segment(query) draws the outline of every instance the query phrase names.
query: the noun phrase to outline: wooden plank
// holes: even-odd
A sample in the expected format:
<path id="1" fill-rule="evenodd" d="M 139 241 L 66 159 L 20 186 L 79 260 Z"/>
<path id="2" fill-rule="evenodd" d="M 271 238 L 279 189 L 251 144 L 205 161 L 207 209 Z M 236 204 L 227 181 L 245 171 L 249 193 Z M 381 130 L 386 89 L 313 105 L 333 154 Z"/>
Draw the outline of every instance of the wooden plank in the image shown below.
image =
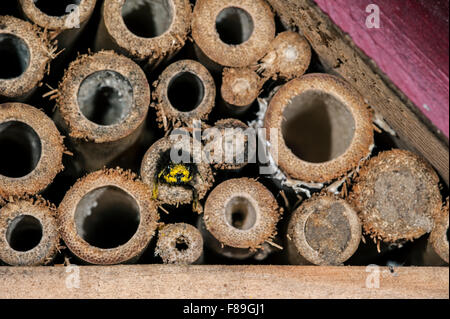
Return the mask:
<path id="1" fill-rule="evenodd" d="M 449 39 L 448 19 L 449 1 L 409 0 L 396 1 L 388 0 L 377 0 L 376 4 L 380 11 L 380 28 L 366 28 L 366 20 L 369 14 L 365 9 L 375 1 L 371 0 L 333 0 L 315 0 L 321 9 L 328 14 L 335 24 L 350 35 L 355 44 L 377 63 L 380 68 L 389 78 L 448 138 L 449 134 L 449 61 L 448 57 Z"/>
<path id="2" fill-rule="evenodd" d="M 396 132 L 399 138 L 406 143 L 411 150 L 420 154 L 430 162 L 439 173 L 448 186 L 449 179 L 449 154 L 448 139 L 441 134 L 437 133 L 433 125 L 418 109 L 383 73 L 353 42 L 349 36 L 344 34 L 312 0 L 267 0 L 281 16 L 282 21 L 287 24 L 299 27 L 301 31 L 309 41 L 328 71 L 340 75 L 352 84 L 368 101 L 371 106 L 384 117 L 386 121 Z"/>
<path id="3" fill-rule="evenodd" d="M 386 267 L 379 267 L 379 288 L 367 288 L 366 282 L 369 275 L 374 276 L 375 272 L 367 272 L 366 267 L 271 266 L 184 266 L 162 265 L 123 265 L 121 266 L 83 266 L 79 268 L 79 288 L 76 288 L 74 277 L 78 271 L 68 267 L 0 267 L 0 298 L 24 298 L 28 299 L 49 298 L 169 298 L 224 298 L 228 299 L 241 298 L 391 298 L 449 298 L 449 267 L 396 267 L 393 273 Z M 369 280 L 372 284 L 377 281 Z"/>

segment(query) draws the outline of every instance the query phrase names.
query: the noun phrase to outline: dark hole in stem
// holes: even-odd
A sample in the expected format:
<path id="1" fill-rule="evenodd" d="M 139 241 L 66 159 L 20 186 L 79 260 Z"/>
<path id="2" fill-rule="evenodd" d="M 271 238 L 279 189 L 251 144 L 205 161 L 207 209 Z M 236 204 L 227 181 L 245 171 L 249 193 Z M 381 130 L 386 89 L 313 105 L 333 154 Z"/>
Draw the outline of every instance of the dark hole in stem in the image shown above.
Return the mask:
<path id="1" fill-rule="evenodd" d="M 249 13 L 242 9 L 235 7 L 226 8 L 220 12 L 216 19 L 216 29 L 218 33 L 221 40 L 225 43 L 231 45 L 239 45 L 247 41 L 251 36 L 254 30 L 254 25 L 253 20 Z"/>
<path id="2" fill-rule="evenodd" d="M 255 225 L 256 221 L 256 213 L 255 209 L 251 203 L 247 198 L 241 197 L 235 197 L 227 203 L 225 210 L 226 219 L 229 224 L 233 227 L 240 230 L 247 230 L 251 228 Z"/>
<path id="3" fill-rule="evenodd" d="M 447 241 L 449 241 L 449 228 L 447 228 L 446 235 Z"/>
<path id="4" fill-rule="evenodd" d="M 14 35 L 10 34 L 0 34 L 0 79 L 4 79 L 6 80 L 16 78 L 22 75 L 27 69 L 29 65 L 30 61 L 30 54 L 29 49 L 26 43 L 20 38 Z"/>
<path id="5" fill-rule="evenodd" d="M 122 9 L 122 17 L 128 29 L 134 34 L 140 37 L 147 38 L 152 38 L 160 36 L 166 32 L 171 26 L 173 19 L 173 15 L 172 0 L 127 0 Z"/>
<path id="6" fill-rule="evenodd" d="M 181 252 L 187 250 L 189 247 L 187 243 L 185 238 L 182 236 L 178 238 L 177 238 L 175 246 L 176 249 Z"/>
<path id="7" fill-rule="evenodd" d="M 33 171 L 38 164 L 41 157 L 42 148 L 40 139 L 35 130 L 23 122 L 15 121 L 10 121 L 8 122 L 0 123 L 0 149 L 2 150 L 2 154 L 0 157 L 0 175 L 1 175 L 11 178 L 19 178 L 27 175 Z"/>
<path id="8" fill-rule="evenodd" d="M 106 249 L 115 248 L 128 242 L 135 235 L 140 223 L 140 210 L 138 204 L 134 198 L 126 192 L 119 188 L 114 186 L 106 186 L 94 190 L 84 196 L 78 205 L 75 214 L 75 220 L 78 234 L 87 242 L 91 245 L 99 248 Z"/>
<path id="9" fill-rule="evenodd" d="M 296 156 L 305 161 L 315 163 L 320 163 L 332 160 L 338 157 L 344 153 L 350 145 L 354 135 L 355 127 L 355 123 L 352 115 L 345 105 L 336 98 L 326 93 L 314 90 L 310 90 L 294 98 L 290 104 L 285 109 L 283 115 L 282 132 L 286 145 Z"/>
<path id="10" fill-rule="evenodd" d="M 190 72 L 182 72 L 173 77 L 170 82 L 168 88 L 168 92 L 167 92 L 169 100 L 173 107 L 182 112 L 189 112 L 195 109 L 200 105 L 204 98 L 204 85 L 200 78 L 196 75 Z"/>
<path id="11" fill-rule="evenodd" d="M 55 17 L 63 16 L 72 12 L 75 8 L 77 6 L 81 3 L 81 0 L 34 0 L 36 7 L 41 11 L 47 15 L 52 16 L 57 16 Z"/>
<path id="12" fill-rule="evenodd" d="M 99 125 L 107 126 L 120 123 L 128 116 L 131 111 L 133 100 L 133 89 L 127 78 L 120 74 L 113 71 L 106 70 L 93 73 L 83 80 L 78 93 L 78 102 L 80 110 L 87 119 Z"/>
<path id="13" fill-rule="evenodd" d="M 11 248 L 17 251 L 23 252 L 28 251 L 36 247 L 40 242 L 42 238 L 43 234 L 43 229 L 42 225 L 39 220 L 32 216 L 28 215 L 22 215 L 15 218 L 10 224 L 8 228 L 6 233 L 6 237 L 7 241 Z"/>

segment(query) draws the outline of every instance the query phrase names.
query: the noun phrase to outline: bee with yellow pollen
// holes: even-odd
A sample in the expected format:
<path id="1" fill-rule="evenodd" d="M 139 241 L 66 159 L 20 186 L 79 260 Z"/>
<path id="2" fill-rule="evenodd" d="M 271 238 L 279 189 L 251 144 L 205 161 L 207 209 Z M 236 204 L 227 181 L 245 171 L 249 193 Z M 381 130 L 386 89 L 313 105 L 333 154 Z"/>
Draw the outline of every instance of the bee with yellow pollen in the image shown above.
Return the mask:
<path id="1" fill-rule="evenodd" d="M 155 179 L 153 190 L 153 199 L 157 200 L 158 196 L 158 188 L 160 184 L 166 184 L 172 186 L 181 186 L 186 187 L 192 189 L 193 195 L 193 209 L 196 210 L 198 205 L 198 195 L 196 190 L 192 183 L 197 172 L 196 164 L 190 163 L 175 163 L 170 161 L 164 161 L 164 155 L 162 159 L 162 165 L 157 170 L 157 175 Z"/>

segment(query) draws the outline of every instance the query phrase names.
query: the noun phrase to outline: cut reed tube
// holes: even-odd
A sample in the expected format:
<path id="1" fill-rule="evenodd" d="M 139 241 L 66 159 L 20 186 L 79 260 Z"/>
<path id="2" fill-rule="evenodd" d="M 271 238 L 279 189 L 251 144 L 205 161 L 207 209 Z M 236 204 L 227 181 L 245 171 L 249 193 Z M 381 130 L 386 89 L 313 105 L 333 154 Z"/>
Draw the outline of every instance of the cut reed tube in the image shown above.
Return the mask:
<path id="1" fill-rule="evenodd" d="M 34 24 L 50 32 L 50 38 L 58 40 L 58 47 L 63 48 L 67 51 L 72 47 L 77 38 L 88 22 L 94 10 L 97 0 L 19 0 L 20 5 L 24 16 Z"/>
<path id="2" fill-rule="evenodd" d="M 202 62 L 216 71 L 220 70 L 222 66 L 233 67 L 246 67 L 255 63 L 266 54 L 271 42 L 275 36 L 275 27 L 274 16 L 268 4 L 262 0 L 198 0 L 195 5 L 192 26 L 192 35 L 196 44 L 197 55 Z"/>
<path id="3" fill-rule="evenodd" d="M 249 68 L 225 68 L 223 71 L 222 85 L 221 90 L 221 96 L 226 106 L 231 113 L 235 115 L 241 115 L 249 109 L 260 93 L 264 82 L 255 71 Z"/>
<path id="4" fill-rule="evenodd" d="M 170 135 L 159 140 L 152 145 L 146 153 L 142 161 L 141 170 L 140 170 L 143 182 L 147 184 L 154 189 L 154 197 L 159 204 L 167 204 L 171 205 L 188 204 L 194 201 L 202 199 L 213 184 L 214 179 L 210 165 L 202 161 L 194 164 L 193 157 L 193 139 L 189 137 L 187 143 L 179 143 L 177 139 L 173 139 Z M 189 173 L 192 178 L 189 182 L 183 184 L 175 183 L 171 184 L 164 181 L 164 176 L 171 173 L 167 171 L 175 161 L 171 156 L 181 153 L 186 155 L 179 158 L 179 164 L 183 165 Z"/>
<path id="5" fill-rule="evenodd" d="M 48 65 L 52 58 L 52 47 L 48 40 L 38 29 L 38 28 L 27 22 L 10 16 L 0 16 L 0 102 L 12 100 L 17 101 L 23 101 L 27 99 L 40 84 L 44 77 Z"/>
<path id="6" fill-rule="evenodd" d="M 207 229 L 221 244 L 229 247 L 255 250 L 260 247 L 266 242 L 270 241 L 276 234 L 276 225 L 281 217 L 282 211 L 271 192 L 260 183 L 252 179 L 246 178 L 230 179 L 218 185 L 210 194 L 206 200 L 203 219 Z"/>
<path id="7" fill-rule="evenodd" d="M 370 155 L 373 144 L 373 129 L 370 110 L 359 93 L 343 80 L 334 76 L 323 74 L 308 74 L 298 79 L 294 79 L 279 89 L 270 102 L 264 120 L 267 141 L 271 144 L 269 149 L 274 161 L 285 175 L 290 179 L 306 182 L 321 183 L 329 182 L 342 176 L 358 167 L 362 160 Z M 271 134 L 271 129 L 276 129 L 278 134 Z M 277 139 L 271 141 L 271 135 Z"/>
<path id="8" fill-rule="evenodd" d="M 204 130 L 207 136 L 204 141 L 209 148 L 209 155 L 208 157 L 214 168 L 224 170 L 237 170 L 241 169 L 249 163 L 249 137 L 247 133 L 248 126 L 239 120 L 230 118 L 217 121 L 214 125 L 213 129 L 218 130 L 213 134 L 208 134 L 208 129 Z M 215 135 L 220 133 L 220 138 Z"/>
<path id="9" fill-rule="evenodd" d="M 435 218 L 440 215 L 442 203 L 439 187 L 439 178 L 430 165 L 413 153 L 402 150 L 385 151 L 373 158 L 361 169 L 353 187 L 350 197 L 359 214 L 363 224 L 364 231 L 376 240 L 393 243 L 399 241 L 416 239 L 427 233 L 431 232 Z"/>
<path id="10" fill-rule="evenodd" d="M 267 54 L 261 60 L 257 66 L 252 66 L 245 68 L 225 68 L 222 75 L 222 81 L 221 94 L 225 104 L 233 114 L 238 115 L 246 111 L 253 103 L 257 98 L 265 82 L 270 78 L 288 81 L 303 75 L 309 66 L 311 59 L 311 49 L 307 40 L 298 33 L 291 31 L 286 31 L 278 35 L 272 42 Z"/>
<path id="11" fill-rule="evenodd" d="M 57 223 L 55 215 L 56 210 L 53 206 L 42 199 L 21 199 L 12 201 L 0 209 L 0 259 L 8 265 L 17 266 L 31 266 L 44 265 L 50 263 L 54 258 L 58 250 L 59 243 L 59 239 Z"/>
<path id="12" fill-rule="evenodd" d="M 258 71 L 262 74 L 263 78 L 267 79 L 271 77 L 275 79 L 280 78 L 283 80 L 291 80 L 304 74 L 310 65 L 312 52 L 309 44 L 305 37 L 296 32 L 290 31 L 279 33 L 271 44 L 267 54 L 260 62 L 258 66 Z"/>
<path id="13" fill-rule="evenodd" d="M 80 180 L 73 186 L 65 196 L 58 209 L 58 221 L 62 238 L 70 251 L 83 261 L 92 264 L 116 264 L 136 261 L 149 244 L 157 228 L 159 217 L 155 203 L 151 199 L 151 189 L 139 180 L 134 174 L 117 169 L 111 169 L 94 172 Z"/>
<path id="14" fill-rule="evenodd" d="M 0 104 L 0 148 L 1 152 L 0 161 L 0 198 L 7 199 L 11 196 L 34 195 L 44 190 L 53 180 L 58 173 L 63 170 L 62 159 L 64 150 L 63 139 L 55 125 L 43 112 L 29 105 L 17 103 Z"/>
<path id="15" fill-rule="evenodd" d="M 446 203 L 443 207 L 441 213 L 435 220 L 434 228 L 430 235 L 429 241 L 434 249 L 434 250 L 440 257 L 443 260 L 448 264 L 449 262 L 449 204 L 448 199 Z"/>
<path id="16" fill-rule="evenodd" d="M 111 51 L 103 51 L 95 54 L 81 56 L 71 64 L 59 86 L 57 102 L 58 108 L 55 114 L 55 120 L 69 137 L 69 148 L 74 149 L 77 157 L 84 170 L 91 172 L 99 169 L 108 164 L 136 142 L 144 127 L 150 101 L 150 88 L 144 73 L 138 65 L 128 58 L 118 55 Z"/>
<path id="17" fill-rule="evenodd" d="M 174 63 L 167 67 L 154 85 L 156 88 L 153 94 L 153 100 L 156 102 L 152 104 L 157 110 L 157 119 L 160 124 L 166 131 L 179 126 L 192 126 L 194 120 L 206 120 L 215 104 L 216 88 L 214 80 L 209 72 L 204 66 L 197 62 L 192 60 L 182 60 Z"/>
<path id="18" fill-rule="evenodd" d="M 339 265 L 343 263 L 353 255 L 358 247 L 362 236 L 361 223 L 355 210 L 344 200 L 329 196 L 318 196 L 306 201 L 293 212 L 289 222 L 287 238 L 288 255 L 291 263 L 296 264 L 304 264 L 305 260 L 310 263 L 318 265 Z"/>
<path id="19" fill-rule="evenodd" d="M 151 70 L 164 60 L 169 59 L 184 46 L 190 29 L 192 12 L 189 0 L 104 0 L 102 18 L 96 40 L 96 49 L 112 49 L 132 58 L 147 69 Z"/>
<path id="20" fill-rule="evenodd" d="M 169 264 L 198 264 L 201 260 L 203 253 L 203 239 L 201 234 L 198 229 L 191 225 L 183 223 L 178 223 L 176 224 L 170 224 L 165 226 L 161 229 L 159 231 L 158 239 L 155 251 L 155 255 L 161 257 L 164 263 Z"/>

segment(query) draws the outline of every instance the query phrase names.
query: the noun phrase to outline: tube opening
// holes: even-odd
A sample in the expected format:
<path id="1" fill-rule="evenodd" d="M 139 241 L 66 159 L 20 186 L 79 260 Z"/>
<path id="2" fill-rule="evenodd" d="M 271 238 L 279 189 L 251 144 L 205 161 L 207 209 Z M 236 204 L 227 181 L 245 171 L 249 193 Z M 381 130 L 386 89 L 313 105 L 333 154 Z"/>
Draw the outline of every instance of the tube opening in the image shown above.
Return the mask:
<path id="1" fill-rule="evenodd" d="M 46 15 L 58 17 L 63 16 L 72 12 L 75 8 L 75 6 L 79 6 L 82 0 L 56 0 L 58 1 L 52 0 L 34 0 L 35 6 Z"/>
<path id="2" fill-rule="evenodd" d="M 222 10 L 219 14 L 216 19 L 216 29 L 222 42 L 223 42 L 229 45 L 239 45 L 249 40 L 254 30 L 254 23 L 252 18 L 250 14 L 246 11 L 240 8 L 234 7 L 229 7 Z"/>
<path id="3" fill-rule="evenodd" d="M 29 251 L 38 246 L 43 236 L 43 227 L 40 221 L 34 217 L 30 215 L 22 215 L 16 217 L 10 224 L 7 229 L 6 236 L 7 241 L 9 245 L 13 250 L 23 252 Z"/>
<path id="4" fill-rule="evenodd" d="M 314 90 L 309 90 L 294 98 L 291 102 L 285 109 L 283 113 L 282 132 L 286 145 L 296 156 L 305 161 L 315 163 L 322 163 L 335 159 L 344 153 L 351 144 L 355 133 L 355 121 L 351 113 L 345 105 L 335 97 L 327 93 Z"/>
<path id="5" fill-rule="evenodd" d="M 332 204 L 330 208 L 316 207 L 314 212 L 308 218 L 305 225 L 305 237 L 309 246 L 321 254 L 323 258 L 329 261 L 337 260 L 347 247 L 351 239 L 351 229 L 350 224 L 345 214 L 345 208 L 340 204 Z"/>
<path id="6" fill-rule="evenodd" d="M 6 80 L 16 78 L 22 75 L 27 69 L 30 63 L 30 52 L 28 47 L 24 40 L 12 34 L 0 34 L 0 80 L 5 79 Z"/>
<path id="7" fill-rule="evenodd" d="M 182 252 L 188 249 L 189 247 L 188 243 L 185 237 L 183 236 L 181 236 L 176 239 L 176 241 L 175 248 L 180 252 Z"/>
<path id="8" fill-rule="evenodd" d="M 446 234 L 446 238 L 449 243 L 449 228 L 447 228 Z"/>
<path id="9" fill-rule="evenodd" d="M 127 0 L 122 8 L 122 16 L 125 24 L 130 31 L 137 36 L 145 38 L 152 38 L 160 36 L 168 31 L 174 19 L 174 13 L 172 0 Z"/>
<path id="10" fill-rule="evenodd" d="M 140 223 L 140 211 L 139 206 L 135 199 L 126 192 L 119 188 L 114 186 L 106 186 L 91 191 L 82 198 L 77 206 L 74 218 L 78 235 L 92 246 L 103 249 L 111 249 L 127 243 L 135 235 Z"/>
<path id="11" fill-rule="evenodd" d="M 0 175 L 1 175 L 11 178 L 18 178 L 23 177 L 31 173 L 37 166 L 41 157 L 42 147 L 40 138 L 33 128 L 26 124 L 18 121 L 10 121 L 8 122 L 0 123 L 0 149 L 2 150 L 2 154 L 0 157 Z"/>
<path id="12" fill-rule="evenodd" d="M 244 197 L 233 197 L 227 204 L 225 210 L 226 219 L 229 225 L 237 229 L 242 230 L 247 230 L 252 228 L 256 223 L 256 210 L 248 199 Z"/>
<path id="13" fill-rule="evenodd" d="M 96 124 L 104 126 L 109 126 L 123 122 L 131 112 L 133 101 L 133 89 L 127 78 L 120 74 L 113 71 L 105 70 L 93 73 L 84 79 L 80 86 L 78 94 L 78 104 L 81 112 L 87 119 Z"/>
<path id="14" fill-rule="evenodd" d="M 205 89 L 204 85 L 202 81 L 196 74 L 189 72 L 181 72 L 173 77 L 170 82 L 168 86 L 167 92 L 168 98 L 172 106 L 181 112 L 189 112 L 193 110 L 199 106 L 203 100 L 205 96 Z"/>

